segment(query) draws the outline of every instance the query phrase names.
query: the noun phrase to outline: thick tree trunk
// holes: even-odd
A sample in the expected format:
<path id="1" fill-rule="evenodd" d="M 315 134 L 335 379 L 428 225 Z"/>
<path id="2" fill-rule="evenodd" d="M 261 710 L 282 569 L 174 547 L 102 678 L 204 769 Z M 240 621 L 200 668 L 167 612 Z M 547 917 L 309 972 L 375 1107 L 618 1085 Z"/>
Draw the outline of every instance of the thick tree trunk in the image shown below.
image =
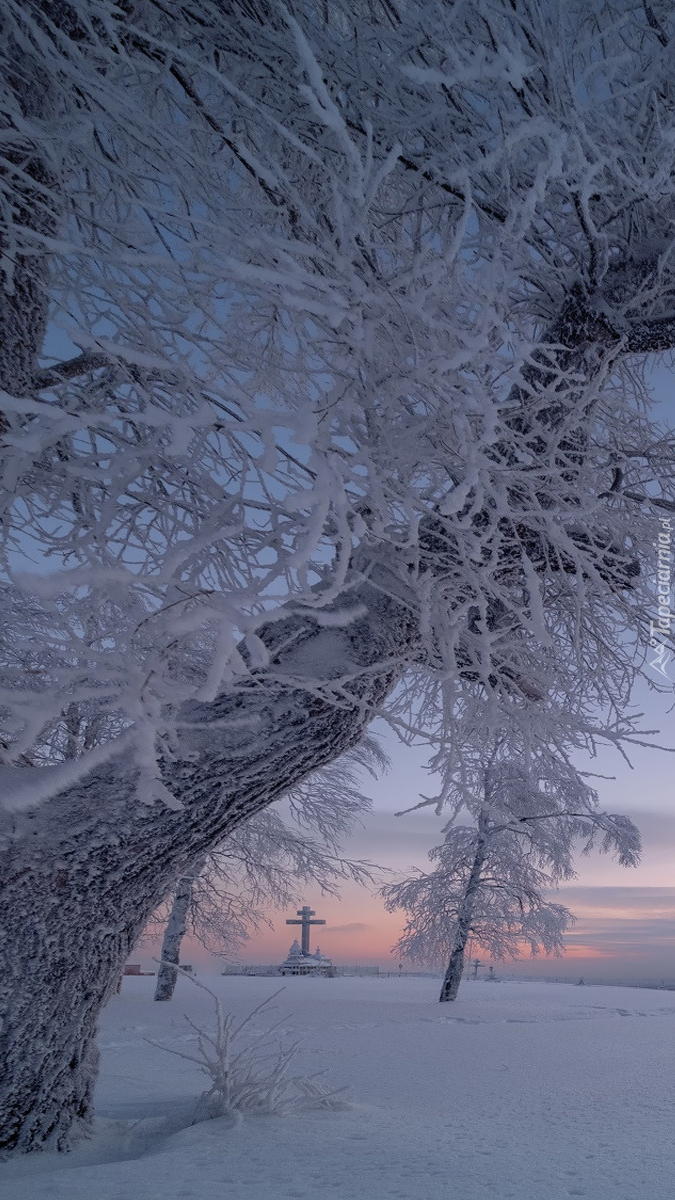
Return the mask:
<path id="1" fill-rule="evenodd" d="M 179 877 L 163 938 L 154 1001 L 170 1000 L 174 992 L 178 973 L 175 968 L 180 962 L 180 951 L 182 942 L 186 932 L 188 916 L 192 899 L 195 881 L 203 870 L 206 860 L 205 856 L 201 856 L 189 871 Z"/>
<path id="2" fill-rule="evenodd" d="M 0 1062 L 1 1149 L 26 1152 L 49 1145 L 65 1149 L 90 1121 L 92 1091 L 96 1073 L 96 1031 L 99 1012 L 115 988 L 125 962 L 143 926 L 181 874 L 240 823 L 282 795 L 307 774 L 335 758 L 358 741 L 418 646 L 416 624 L 410 605 L 387 594 L 384 574 L 378 583 L 361 584 L 348 598 L 366 614 L 343 628 L 322 627 L 305 610 L 269 626 L 263 633 L 273 661 L 266 673 L 209 704 L 191 703 L 181 713 L 181 755 L 167 766 L 165 781 L 185 805 L 178 812 L 161 805 L 145 808 L 136 799 L 136 772 L 120 755 L 33 812 L 7 818 L 0 828 Z"/>
<path id="3" fill-rule="evenodd" d="M 466 945 L 470 935 L 477 893 L 480 887 L 481 875 L 487 852 L 487 819 L 482 812 L 479 818 L 479 833 L 474 857 L 465 893 L 459 911 L 456 931 L 446 972 L 443 981 L 439 1002 L 455 1001 L 463 974 Z"/>

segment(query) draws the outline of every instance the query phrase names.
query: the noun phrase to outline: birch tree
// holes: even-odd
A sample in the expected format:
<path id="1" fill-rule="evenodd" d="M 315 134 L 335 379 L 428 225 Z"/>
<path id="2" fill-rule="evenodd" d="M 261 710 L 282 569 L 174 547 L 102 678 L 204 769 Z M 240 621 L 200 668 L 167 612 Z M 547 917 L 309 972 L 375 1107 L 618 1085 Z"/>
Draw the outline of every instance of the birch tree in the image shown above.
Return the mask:
<path id="1" fill-rule="evenodd" d="M 536 764 L 528 772 L 509 757 L 480 755 L 474 760 L 475 774 L 483 777 L 473 795 L 464 795 L 464 820 L 457 811 L 445 832 L 444 841 L 429 853 L 434 869 L 383 887 L 382 891 L 388 911 L 405 910 L 408 921 L 395 949 L 401 956 L 427 963 L 444 957 L 447 964 L 439 999 L 442 1003 L 456 1000 L 463 973 L 468 940 L 497 959 L 521 956 L 524 950 L 559 955 L 564 947 L 563 934 L 573 921 L 572 914 L 562 905 L 546 898 L 552 888 L 575 877 L 574 852 L 579 848 L 586 854 L 596 845 L 604 852 L 613 852 L 623 866 L 637 866 L 641 852 L 638 830 L 627 817 L 601 811 L 597 794 L 561 761 L 544 777 L 537 777 Z"/>
<path id="2" fill-rule="evenodd" d="M 141 928 L 178 878 L 204 853 L 315 770 L 359 742 L 375 714 L 387 714 L 404 736 L 427 735 L 442 755 L 452 746 L 463 686 L 481 688 L 497 707 L 538 698 L 543 713 L 560 683 L 541 673 L 541 658 L 562 648 L 568 689 L 590 674 L 600 713 L 591 737 L 631 735 L 625 708 L 653 598 L 642 552 L 655 541 L 655 513 L 670 521 L 673 505 L 672 439 L 648 417 L 641 362 L 674 346 L 672 14 L 666 3 L 392 2 L 274 5 L 261 0 L 188 0 L 171 8 L 155 0 L 5 0 L 0 17 L 2 67 L 0 196 L 2 481 L 1 564 L 13 604 L 3 689 L 2 970 L 4 1149 L 66 1148 L 90 1121 L 97 1017 Z M 93 695 L 120 735 L 57 767 L 33 762 L 31 750 L 64 709 Z M 11 656 L 23 638 L 37 668 L 24 676 Z"/>

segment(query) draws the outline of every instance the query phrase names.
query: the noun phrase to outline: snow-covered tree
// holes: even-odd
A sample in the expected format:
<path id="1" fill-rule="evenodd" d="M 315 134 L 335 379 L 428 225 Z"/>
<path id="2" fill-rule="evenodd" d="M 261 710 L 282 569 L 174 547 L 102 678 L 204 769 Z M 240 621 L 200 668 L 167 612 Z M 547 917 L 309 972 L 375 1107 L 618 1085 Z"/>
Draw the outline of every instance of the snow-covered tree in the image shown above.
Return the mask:
<path id="1" fill-rule="evenodd" d="M 469 945 L 488 953 L 493 959 L 518 958 L 525 952 L 555 954 L 562 952 L 564 934 L 574 920 L 567 907 L 544 898 L 555 882 L 551 873 L 536 866 L 537 856 L 521 837 L 510 836 L 491 824 L 487 813 L 480 813 L 476 826 L 461 826 L 448 830 L 443 843 L 430 853 L 436 864 L 433 870 L 389 885 L 384 897 L 388 911 L 406 910 L 406 926 L 394 950 L 402 957 L 429 966 L 442 964 L 445 972 L 440 1002 L 455 1000 L 459 989 Z"/>
<path id="2" fill-rule="evenodd" d="M 649 573 L 637 561 L 655 539 L 655 513 L 673 512 L 673 445 L 646 413 L 641 360 L 675 345 L 672 184 L 675 151 L 669 4 L 471 0 L 273 5 L 264 0 L 187 0 L 171 7 L 156 0 L 4 0 L 0 14 L 0 271 L 0 409 L 2 416 L 0 551 L 7 584 L 26 599 L 12 608 L 39 675 L 7 670 L 2 693 L 7 763 L 2 772 L 3 1074 L 4 1147 L 66 1146 L 90 1118 L 97 1016 L 140 929 L 180 875 L 242 823 L 356 742 L 393 694 L 392 719 L 405 735 L 428 731 L 443 753 L 452 742 L 462 684 L 479 687 L 498 705 L 536 697 L 545 713 L 555 684 L 540 664 L 562 647 L 568 686 L 589 675 L 614 739 L 631 732 L 622 710 L 635 668 L 635 644 L 652 602 Z M 92 691 L 121 734 L 77 759 L 45 768 L 30 753 L 67 705 L 91 699 Z"/>
<path id="3" fill-rule="evenodd" d="M 405 910 L 408 920 L 395 952 L 414 961 L 447 963 L 439 1001 L 455 1000 L 463 973 L 468 940 L 495 958 L 519 957 L 527 947 L 533 956 L 541 950 L 556 954 L 563 950 L 563 934 L 574 919 L 566 907 L 546 899 L 546 893 L 564 880 L 574 879 L 574 851 L 580 846 L 585 854 L 597 845 L 604 852 L 612 851 L 624 866 L 637 866 L 640 852 L 639 832 L 627 817 L 600 811 L 597 794 L 560 760 L 538 775 L 536 761 L 527 771 L 509 756 L 514 747 L 506 754 L 484 752 L 473 760 L 476 792 L 464 792 L 466 775 L 462 783 L 464 810 L 456 811 L 445 833 L 444 841 L 429 853 L 434 869 L 385 886 L 382 891 L 388 911 Z"/>
<path id="4" fill-rule="evenodd" d="M 340 883 L 347 879 L 363 884 L 373 883 L 373 864 L 345 859 L 340 845 L 371 805 L 360 789 L 360 770 L 387 766 L 378 742 L 368 737 L 360 745 L 343 755 L 338 764 L 330 764 L 303 781 L 284 801 L 284 817 L 270 806 L 236 829 L 224 843 L 203 856 L 176 881 L 167 909 L 155 916 L 146 935 L 164 926 L 155 1000 L 171 1000 L 178 974 L 171 966 L 180 962 L 181 943 L 187 931 L 212 953 L 232 956 L 261 924 L 269 924 L 269 908 L 283 909 L 300 901 L 305 886 L 316 886 L 325 894 L 337 896 Z"/>

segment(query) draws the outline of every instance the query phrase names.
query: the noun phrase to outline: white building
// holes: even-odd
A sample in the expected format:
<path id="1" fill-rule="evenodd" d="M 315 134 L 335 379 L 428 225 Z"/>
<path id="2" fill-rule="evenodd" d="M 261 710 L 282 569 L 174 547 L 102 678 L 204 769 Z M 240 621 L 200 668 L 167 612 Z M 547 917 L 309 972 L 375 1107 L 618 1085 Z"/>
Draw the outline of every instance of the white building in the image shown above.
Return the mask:
<path id="1" fill-rule="evenodd" d="M 283 975 L 318 975 L 329 976 L 334 974 L 332 963 L 330 959 L 322 954 L 319 948 L 312 954 L 304 954 L 296 938 L 291 947 L 286 959 L 278 968 L 279 972 Z"/>

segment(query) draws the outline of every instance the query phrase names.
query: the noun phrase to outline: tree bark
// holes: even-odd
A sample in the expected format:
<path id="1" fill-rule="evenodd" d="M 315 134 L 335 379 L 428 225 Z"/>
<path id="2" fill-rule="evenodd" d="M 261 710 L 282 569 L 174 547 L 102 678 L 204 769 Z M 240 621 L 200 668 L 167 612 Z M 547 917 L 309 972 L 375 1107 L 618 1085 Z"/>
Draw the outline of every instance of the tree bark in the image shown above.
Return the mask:
<path id="1" fill-rule="evenodd" d="M 8 58 L 12 64 L 12 72 L 6 81 L 22 120 L 17 121 L 7 108 L 0 117 L 1 148 L 0 155 L 0 174 L 11 197 L 11 203 L 5 203 L 0 229 L 0 329 L 2 333 L 0 352 L 0 387 L 14 396 L 31 396 L 47 324 L 49 297 L 49 260 L 43 243 L 57 231 L 60 202 L 57 182 L 47 160 L 24 130 L 58 109 L 58 98 L 28 51 L 8 35 L 0 14 L 0 38 L 7 37 Z M 6 417 L 0 413 L 0 431 L 7 428 Z"/>
<path id="2" fill-rule="evenodd" d="M 206 856 L 201 856 L 189 871 L 179 878 L 163 937 L 157 980 L 154 996 L 155 1001 L 171 1000 L 174 992 L 178 973 L 172 964 L 179 965 L 181 944 L 186 932 L 188 916 L 192 899 L 195 881 L 203 870 L 206 860 Z"/>
<path id="3" fill-rule="evenodd" d="M 273 660 L 268 670 L 211 703 L 190 703 L 181 712 L 180 752 L 165 768 L 165 783 L 184 803 L 178 812 L 161 805 L 145 808 L 136 799 L 137 772 L 120 755 L 33 812 L 4 818 L 0 831 L 0 972 L 1 1150 L 27 1152 L 47 1146 L 66 1148 L 90 1125 L 97 1059 L 96 1032 L 100 1010 L 115 989 L 125 961 L 145 923 L 173 885 L 207 849 L 314 770 L 334 759 L 359 740 L 419 645 L 415 618 L 408 602 L 387 593 L 382 573 L 379 580 L 357 586 L 348 598 L 365 614 L 342 628 L 322 627 L 306 609 L 276 622 L 261 632 Z"/>
<path id="4" fill-rule="evenodd" d="M 470 934 L 477 893 L 480 885 L 482 871 L 487 853 L 488 836 L 487 831 L 487 816 L 482 812 L 479 818 L 479 830 L 473 862 L 463 899 L 459 909 L 457 925 L 447 969 L 445 974 L 439 999 L 440 1003 L 456 1000 L 463 973 L 466 947 Z"/>

